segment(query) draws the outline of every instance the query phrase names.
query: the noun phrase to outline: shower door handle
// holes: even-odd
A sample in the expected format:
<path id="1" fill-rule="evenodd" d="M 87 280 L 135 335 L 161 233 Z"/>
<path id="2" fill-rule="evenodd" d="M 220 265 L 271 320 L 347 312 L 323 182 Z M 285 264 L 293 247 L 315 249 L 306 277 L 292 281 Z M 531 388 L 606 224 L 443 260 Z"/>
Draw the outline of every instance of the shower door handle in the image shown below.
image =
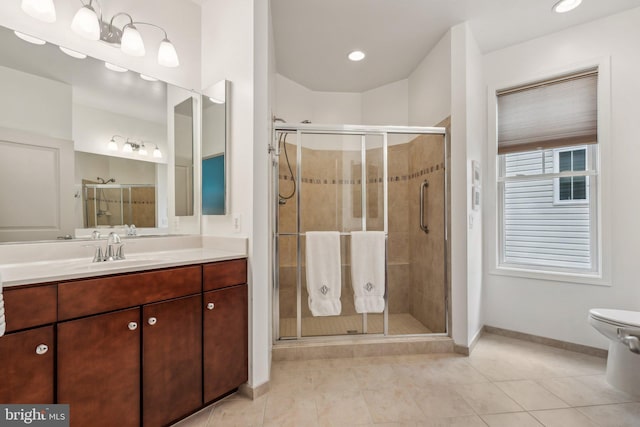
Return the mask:
<path id="1" fill-rule="evenodd" d="M 419 215 L 420 219 L 420 226 L 421 230 L 428 234 L 429 232 L 428 226 L 425 223 L 424 212 L 425 190 L 428 186 L 428 182 L 429 181 L 425 180 L 421 183 L 420 188 L 420 211 Z"/>

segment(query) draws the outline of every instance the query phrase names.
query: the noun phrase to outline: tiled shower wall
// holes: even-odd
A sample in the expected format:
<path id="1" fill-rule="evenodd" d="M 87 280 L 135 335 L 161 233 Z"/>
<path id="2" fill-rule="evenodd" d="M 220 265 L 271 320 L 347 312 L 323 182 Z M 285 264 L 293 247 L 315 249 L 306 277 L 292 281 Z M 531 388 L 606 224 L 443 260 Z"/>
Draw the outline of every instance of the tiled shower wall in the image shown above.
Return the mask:
<path id="1" fill-rule="evenodd" d="M 388 146 L 389 210 L 388 267 L 389 313 L 409 313 L 434 332 L 444 332 L 445 317 L 444 288 L 444 177 L 442 136 L 422 136 L 405 143 Z M 301 231 L 336 231 L 347 232 L 362 229 L 361 183 L 361 151 L 302 149 Z M 367 202 L 367 230 L 383 230 L 384 199 L 383 194 L 383 167 L 382 148 L 371 148 L 366 153 Z M 280 237 L 280 318 L 292 318 L 296 317 L 296 236 Z M 344 235 L 341 239 L 342 277 L 342 315 L 355 315 L 350 273 L 350 238 Z M 297 146 L 293 143 L 286 143 L 281 149 L 279 177 L 280 195 L 287 196 L 292 193 L 293 185 L 284 152 L 285 147 L 295 177 Z M 283 205 L 279 205 L 279 233 L 295 233 L 297 217 L 296 194 Z M 419 184 L 426 176 L 430 181 L 427 215 L 431 232 L 426 236 L 418 227 Z M 302 317 L 309 317 L 304 268 L 304 237 L 301 241 L 302 282 Z M 295 141 L 293 134 L 288 142 Z"/>

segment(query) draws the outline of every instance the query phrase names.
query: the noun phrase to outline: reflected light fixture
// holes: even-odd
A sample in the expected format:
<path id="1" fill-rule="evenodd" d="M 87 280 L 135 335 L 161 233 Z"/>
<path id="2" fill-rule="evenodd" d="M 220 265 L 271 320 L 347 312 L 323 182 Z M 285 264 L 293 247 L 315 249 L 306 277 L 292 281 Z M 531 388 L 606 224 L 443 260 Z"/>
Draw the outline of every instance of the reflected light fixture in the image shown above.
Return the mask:
<path id="1" fill-rule="evenodd" d="M 87 55 L 68 48 L 59 45 L 59 49 L 66 54 L 74 58 L 80 59 L 84 59 L 88 56 Z"/>
<path id="2" fill-rule="evenodd" d="M 560 0 L 553 6 L 553 10 L 557 13 L 563 13 L 568 12 L 576 8 L 581 4 L 582 0 Z"/>
<path id="3" fill-rule="evenodd" d="M 151 26 L 160 30 L 164 36 L 160 43 L 157 56 L 157 60 L 160 65 L 167 67 L 179 67 L 179 61 L 176 49 L 169 39 L 165 30 L 156 24 L 146 22 L 136 21 L 128 13 L 122 12 L 117 13 L 109 19 L 103 18 L 102 8 L 98 0 L 89 0 L 88 4 L 81 0 L 84 4 L 76 13 L 72 21 L 71 28 L 77 34 L 89 40 L 100 40 L 115 47 L 119 47 L 123 53 L 130 56 L 141 57 L 145 55 L 146 51 L 142 37 L 137 27 L 141 25 Z M 128 19 L 127 23 L 121 28 L 114 25 L 114 20 L 119 17 L 124 17 Z M 98 14 L 93 6 L 96 2 L 100 13 Z"/>
<path id="4" fill-rule="evenodd" d="M 110 70 L 123 73 L 128 71 L 128 69 L 124 68 L 108 62 L 105 62 L 105 67 Z"/>
<path id="5" fill-rule="evenodd" d="M 224 104 L 225 102 L 226 101 L 213 97 L 209 97 L 209 100 L 214 103 L 217 104 Z"/>
<path id="6" fill-rule="evenodd" d="M 56 21 L 56 12 L 53 0 L 21 0 L 21 7 L 24 12 L 30 16 L 34 18 L 44 22 L 51 23 Z"/>
<path id="7" fill-rule="evenodd" d="M 158 81 L 159 80 L 155 78 L 141 73 L 140 75 L 140 79 L 141 78 L 144 80 L 152 82 Z"/>
<path id="8" fill-rule="evenodd" d="M 353 51 L 348 54 L 348 59 L 355 62 L 360 61 L 366 57 L 364 56 L 366 56 L 364 52 L 357 50 Z"/>
<path id="9" fill-rule="evenodd" d="M 46 41 L 17 31 L 14 31 L 14 34 L 19 38 L 27 42 L 38 45 L 42 45 L 46 44 Z"/>
<path id="10" fill-rule="evenodd" d="M 119 135 L 113 135 L 110 140 L 107 144 L 107 150 L 112 151 L 118 151 L 119 147 L 116 141 L 116 137 L 125 141 L 122 147 L 122 152 L 128 153 L 132 153 L 137 151 L 139 156 L 147 156 L 148 152 L 143 141 L 137 142 L 130 138 Z M 157 145 L 156 146 L 153 152 L 153 157 L 158 158 L 162 158 L 162 154 Z"/>

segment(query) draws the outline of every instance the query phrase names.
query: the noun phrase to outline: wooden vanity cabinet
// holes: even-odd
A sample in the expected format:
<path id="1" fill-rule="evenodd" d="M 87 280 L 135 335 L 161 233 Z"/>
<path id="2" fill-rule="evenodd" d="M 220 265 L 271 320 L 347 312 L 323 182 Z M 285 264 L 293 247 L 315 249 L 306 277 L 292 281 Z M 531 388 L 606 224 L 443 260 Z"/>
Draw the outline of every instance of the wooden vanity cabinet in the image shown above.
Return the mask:
<path id="1" fill-rule="evenodd" d="M 248 313 L 247 266 L 246 259 L 237 260 L 208 264 L 203 267 L 203 285 L 204 289 L 203 308 L 203 350 L 204 402 L 208 403 L 236 388 L 248 380 Z"/>
<path id="2" fill-rule="evenodd" d="M 142 366 L 143 426 L 155 427 L 164 425 L 189 413 L 202 406 L 202 294 L 144 306 L 142 339 L 143 345 Z"/>
<path id="3" fill-rule="evenodd" d="M 58 403 L 70 404 L 71 426 L 139 426 L 141 417 L 140 410 L 140 360 L 141 350 L 140 307 L 58 323 L 58 327 L 57 396 Z"/>
<path id="4" fill-rule="evenodd" d="M 42 285 L 41 286 L 11 287 L 4 289 L 3 295 L 7 326 L 6 334 L 0 338 L 0 364 L 3 374 L 0 383 L 0 402 L 6 404 L 45 404 L 54 402 L 54 359 L 55 351 L 54 326 L 56 319 L 56 285 Z"/>
<path id="5" fill-rule="evenodd" d="M 0 338 L 0 361 L 2 361 L 2 378 L 0 388 L 0 401 L 4 404 L 39 404 L 54 403 L 54 356 L 55 352 L 54 339 L 54 326 L 46 326 L 25 331 L 8 334 Z"/>
<path id="6" fill-rule="evenodd" d="M 201 313 L 202 283 L 201 266 L 191 266 L 60 283 L 58 287 L 59 318 L 80 317 L 58 323 L 58 402 L 70 404 L 72 426 L 162 426 L 197 409 L 202 406 L 202 386 Z M 95 312 L 119 309 L 99 315 Z"/>

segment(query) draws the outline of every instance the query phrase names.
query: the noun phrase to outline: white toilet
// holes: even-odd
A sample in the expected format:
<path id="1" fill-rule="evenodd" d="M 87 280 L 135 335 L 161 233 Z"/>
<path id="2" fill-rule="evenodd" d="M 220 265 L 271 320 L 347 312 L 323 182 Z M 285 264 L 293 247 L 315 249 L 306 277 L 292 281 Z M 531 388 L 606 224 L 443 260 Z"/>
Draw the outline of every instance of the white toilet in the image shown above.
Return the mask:
<path id="1" fill-rule="evenodd" d="M 593 327 L 610 340 L 606 372 L 606 376 L 608 383 L 622 391 L 636 395 L 640 395 L 640 312 L 634 311 L 607 309 L 591 309 L 589 313 L 589 321 Z"/>

